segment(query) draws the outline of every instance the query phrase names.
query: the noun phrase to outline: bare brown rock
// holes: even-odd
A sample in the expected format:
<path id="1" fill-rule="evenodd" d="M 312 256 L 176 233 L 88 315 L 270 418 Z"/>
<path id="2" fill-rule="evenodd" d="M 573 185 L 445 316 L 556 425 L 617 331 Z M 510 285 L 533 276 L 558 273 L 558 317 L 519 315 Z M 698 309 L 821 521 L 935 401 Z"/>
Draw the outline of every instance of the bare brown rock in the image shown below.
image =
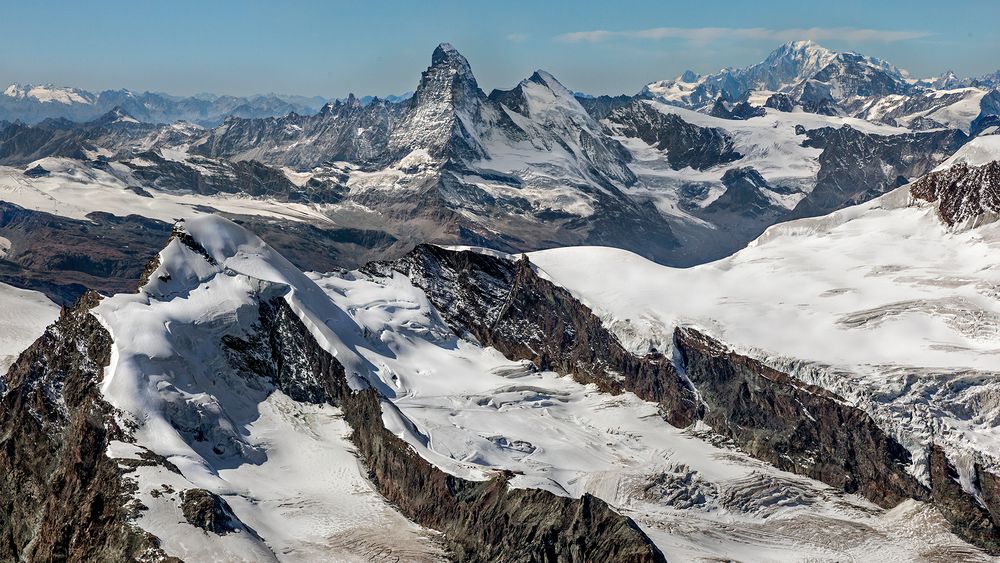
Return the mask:
<path id="1" fill-rule="evenodd" d="M 989 213 L 995 214 L 1000 213 L 1000 161 L 993 161 L 981 166 L 970 166 L 964 163 L 957 164 L 947 169 L 930 173 L 913 183 L 909 190 L 914 198 L 936 203 L 939 217 L 946 225 L 951 226 L 980 218 Z"/>

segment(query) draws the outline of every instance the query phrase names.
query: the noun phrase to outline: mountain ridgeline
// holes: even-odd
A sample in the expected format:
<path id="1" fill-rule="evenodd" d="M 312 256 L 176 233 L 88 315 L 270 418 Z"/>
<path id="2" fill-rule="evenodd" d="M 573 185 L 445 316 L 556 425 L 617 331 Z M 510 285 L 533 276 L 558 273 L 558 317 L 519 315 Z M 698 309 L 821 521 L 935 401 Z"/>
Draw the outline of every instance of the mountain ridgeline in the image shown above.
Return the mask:
<path id="1" fill-rule="evenodd" d="M 184 194 L 238 194 L 266 200 L 315 203 L 332 222 L 378 233 L 396 243 L 368 249 L 375 258 L 395 258 L 419 243 L 472 244 L 514 253 L 567 245 L 605 245 L 627 249 L 666 265 L 690 266 L 730 255 L 777 222 L 826 213 L 868 200 L 925 174 L 975 136 L 991 134 L 1000 120 L 1000 97 L 991 81 L 915 81 L 889 63 L 854 53 L 838 53 L 809 42 L 789 42 L 755 65 L 702 76 L 689 71 L 676 79 L 651 83 L 635 95 L 593 97 L 572 92 L 541 69 L 509 90 L 482 91 L 466 58 L 449 44 L 439 44 L 412 95 L 404 98 L 347 98 L 322 105 L 318 111 L 298 108 L 263 116 L 231 112 L 207 128 L 184 121 L 166 124 L 122 102 L 93 120 L 50 118 L 27 125 L 14 112 L 0 128 L 0 162 L 43 174 L 45 158 L 58 157 L 112 172 L 127 189 Z M 51 104 L 97 103 L 95 97 L 83 92 L 12 87 L 5 99 L 25 104 L 42 96 Z"/>

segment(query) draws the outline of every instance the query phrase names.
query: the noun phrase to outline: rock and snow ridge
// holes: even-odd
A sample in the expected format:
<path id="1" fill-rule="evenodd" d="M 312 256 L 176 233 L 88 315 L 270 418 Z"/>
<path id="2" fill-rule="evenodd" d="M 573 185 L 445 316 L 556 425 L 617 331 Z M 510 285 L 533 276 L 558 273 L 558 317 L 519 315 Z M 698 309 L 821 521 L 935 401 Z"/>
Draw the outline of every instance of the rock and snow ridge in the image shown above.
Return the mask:
<path id="1" fill-rule="evenodd" d="M 350 272 L 303 275 L 256 237 L 223 219 L 209 216 L 185 220 L 137 293 L 105 298 L 93 311 L 112 337 L 111 360 L 99 388 L 132 438 L 112 443 L 107 455 L 132 467 L 137 499 L 148 508 L 137 515 L 135 524 L 157 537 L 165 554 L 201 558 L 304 560 L 320 556 L 348 559 L 374 545 L 411 560 L 437 557 L 427 532 L 405 522 L 370 490 L 343 437 L 350 431 L 334 407 L 299 402 L 250 375 L 267 361 L 252 343 L 264 320 L 254 304 L 276 299 L 300 322 L 303 332 L 344 367 L 354 386 L 380 389 L 382 422 L 429 463 L 453 475 L 477 481 L 507 471 L 514 490 L 544 489 L 569 498 L 592 493 L 634 520 L 669 558 L 738 557 L 764 561 L 778 557 L 839 559 L 876 553 L 888 560 L 908 560 L 925 548 L 950 551 L 975 560 L 979 555 L 949 534 L 935 510 L 910 501 L 889 512 L 808 479 L 775 470 L 736 451 L 707 444 L 698 430 L 677 430 L 658 418 L 656 406 L 628 394 L 611 396 L 551 372 L 540 372 L 451 332 L 424 293 L 403 276 Z M 197 532 L 183 508 L 189 499 L 203 494 L 217 495 L 236 520 L 221 535 Z M 863 535 L 864 553 L 852 547 L 840 534 Z M 281 332 L 281 343 L 295 341 L 291 333 Z M 317 466 L 330 468 L 330 474 L 315 472 Z"/>
<path id="2" fill-rule="evenodd" d="M 159 539 L 159 547 L 169 554 L 194 559 L 262 560 L 310 560 L 327 557 L 349 560 L 365 557 L 366 545 L 406 559 L 435 560 L 441 545 L 470 552 L 462 557 L 492 557 L 495 550 L 527 554 L 547 548 L 570 558 L 566 549 L 613 550 L 628 561 L 658 561 L 663 559 L 640 531 L 601 501 L 584 494 L 580 500 L 552 499 L 549 492 L 522 490 L 505 493 L 508 476 L 487 466 L 466 473 L 476 481 L 501 476 L 484 484 L 454 479 L 427 463 L 408 465 L 425 472 L 412 483 L 390 455 L 413 456 L 407 448 L 426 446 L 425 436 L 389 398 L 397 396 L 379 355 L 371 352 L 384 348 L 318 286 L 257 237 L 225 219 L 207 216 L 184 220 L 150 269 L 140 292 L 106 298 L 92 310 L 112 338 L 111 359 L 100 388 L 121 427 L 129 429 L 128 439 L 112 443 L 107 455 L 125 461 L 150 455 L 164 462 L 137 468 L 132 478 L 138 499 L 148 508 L 135 519 L 138 527 Z M 202 520 L 188 515 L 189 495 L 214 500 L 229 521 L 220 532 L 190 538 L 191 526 Z M 380 493 L 416 520 L 447 533 L 447 539 L 408 523 L 371 489 L 352 454 L 345 418 L 354 428 L 350 436 Z M 484 528 L 471 528 L 463 511 L 475 508 L 480 518 L 488 511 L 498 512 L 494 530 L 509 530 L 510 539 L 486 544 Z M 553 524 L 591 531 L 586 537 L 554 532 Z M 445 485 L 463 501 L 452 508 L 439 488 Z M 309 357 L 309 346 L 328 359 L 316 365 Z M 326 365 L 340 382 L 322 379 L 330 374 L 310 370 Z M 581 509 L 591 516 L 577 524 Z M 272 358 L 276 346 L 285 352 Z M 538 513 L 544 521 L 531 522 Z"/>
<path id="3" fill-rule="evenodd" d="M 751 96 L 742 102 L 714 100 L 734 111 L 712 115 L 646 99 L 615 100 L 599 119 L 550 74 L 540 70 L 509 90 L 481 91 L 467 60 L 450 44 L 435 50 L 415 94 L 403 102 L 348 100 L 327 105 L 317 114 L 258 119 L 231 118 L 213 129 L 157 127 L 114 119 L 106 128 L 48 124 L 41 130 L 12 124 L 4 133 L 1 161 L 22 166 L 47 155 L 154 163 L 141 171 L 140 190 L 192 177 L 198 191 L 203 183 L 261 198 L 282 197 L 288 187 L 258 189 L 259 182 L 231 174 L 229 161 L 262 161 L 248 165 L 274 178 L 282 167 L 305 194 L 293 194 L 323 206 L 317 213 L 340 223 L 383 232 L 399 241 L 486 245 L 509 252 L 583 243 L 618 246 L 670 265 L 692 265 L 728 255 L 759 235 L 767 226 L 789 218 L 821 214 L 874 197 L 926 172 L 952 154 L 969 137 L 990 129 L 992 97 L 978 90 L 886 95 L 841 117 L 806 112 L 789 97 L 788 107 Z M 883 84 L 866 73 L 899 74 L 888 65 L 856 56 L 845 58 L 809 43 L 787 45 L 765 63 L 737 73 L 778 87 L 820 66 L 826 85 L 838 80 L 842 91 Z M 171 162 L 191 163 L 206 156 L 219 161 L 191 170 Z M 752 208 L 733 207 L 729 201 L 752 201 Z M 131 107 L 122 104 L 125 115 L 141 120 Z M 142 156 L 159 151 L 163 159 Z"/>
<path id="4" fill-rule="evenodd" d="M 1000 333 L 999 274 L 992 259 L 1000 244 L 1000 233 L 995 222 L 957 233 L 940 223 L 934 206 L 911 197 L 908 185 L 876 200 L 823 217 L 794 221 L 772 227 L 746 249 L 726 259 L 685 270 L 660 267 L 624 251 L 600 248 L 564 248 L 530 254 L 540 271 L 581 298 L 634 351 L 670 349 L 675 326 L 692 326 L 781 371 L 834 392 L 867 411 L 912 451 L 914 474 L 926 480 L 928 444 L 933 441 L 946 447 L 956 464 L 966 469 L 964 484 L 973 460 L 995 470 L 1000 466 L 997 452 L 997 337 Z M 616 276 L 594 277 L 588 271 L 615 271 Z M 941 183 L 946 191 L 955 184 Z M 915 193 L 923 180 L 912 185 Z"/>

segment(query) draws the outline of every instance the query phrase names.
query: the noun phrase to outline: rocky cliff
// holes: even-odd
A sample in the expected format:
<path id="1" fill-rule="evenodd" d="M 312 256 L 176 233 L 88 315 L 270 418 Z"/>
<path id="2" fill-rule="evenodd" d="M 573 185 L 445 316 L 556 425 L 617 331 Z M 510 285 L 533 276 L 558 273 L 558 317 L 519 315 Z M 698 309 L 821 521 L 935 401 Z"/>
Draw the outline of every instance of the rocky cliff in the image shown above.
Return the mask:
<path id="1" fill-rule="evenodd" d="M 455 559 L 461 561 L 580 561 L 607 560 L 643 562 L 664 561 L 662 554 L 630 519 L 614 512 L 606 503 L 588 494 L 580 499 L 562 498 L 543 490 L 511 489 L 505 472 L 486 482 L 470 482 L 444 473 L 416 454 L 405 442 L 382 426 L 382 408 L 394 408 L 371 388 L 355 392 L 348 387 L 343 366 L 318 345 L 284 300 L 261 304 L 259 329 L 251 340 L 229 339 L 227 345 L 243 370 L 270 378 L 278 388 L 297 400 L 330 403 L 343 409 L 344 417 L 353 429 L 351 438 L 378 491 L 413 521 L 444 533 L 444 540 Z"/>
<path id="2" fill-rule="evenodd" d="M 674 368 L 671 359 L 658 352 L 638 356 L 624 349 L 619 340 L 602 325 L 601 320 L 567 291 L 538 275 L 525 257 L 515 262 L 470 251 L 453 251 L 422 244 L 404 258 L 394 262 L 368 264 L 366 271 L 383 275 L 396 271 L 407 275 L 414 284 L 422 289 L 453 330 L 459 334 L 468 333 L 485 345 L 493 346 L 509 358 L 531 360 L 538 368 L 571 374 L 580 383 L 593 383 L 603 391 L 613 393 L 628 391 L 661 405 L 665 419 L 677 426 L 686 426 L 696 419 L 699 407 L 692 391 Z"/>

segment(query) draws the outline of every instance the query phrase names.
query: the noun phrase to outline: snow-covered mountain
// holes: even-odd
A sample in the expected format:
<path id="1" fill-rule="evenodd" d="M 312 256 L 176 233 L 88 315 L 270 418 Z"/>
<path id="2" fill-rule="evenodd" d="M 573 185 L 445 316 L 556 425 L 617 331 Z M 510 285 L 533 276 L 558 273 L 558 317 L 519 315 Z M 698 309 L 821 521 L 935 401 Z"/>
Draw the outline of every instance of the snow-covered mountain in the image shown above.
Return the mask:
<path id="1" fill-rule="evenodd" d="M 56 103 L 66 105 L 78 104 L 85 105 L 91 105 L 95 103 L 96 99 L 93 94 L 79 89 L 49 85 L 15 84 L 7 87 L 3 92 L 3 96 L 17 100 L 32 100 L 39 103 Z"/>
<path id="2" fill-rule="evenodd" d="M 347 195 L 330 216 L 359 221 L 368 228 L 389 228 L 394 237 L 423 241 L 488 244 L 507 250 L 582 243 L 621 245 L 661 260 L 667 260 L 676 242 L 665 219 L 648 203 L 634 200 L 625 192 L 636 180 L 628 165 L 632 155 L 606 133 L 563 85 L 545 71 L 539 71 L 510 90 L 495 90 L 487 95 L 480 89 L 467 60 L 449 44 L 437 46 L 413 96 L 403 103 L 374 102 L 363 106 L 356 100 L 329 105 L 316 116 L 255 120 L 232 119 L 192 144 L 191 152 L 218 158 L 257 159 L 270 165 L 294 167 L 306 175 L 336 173 L 346 175 Z"/>
<path id="3" fill-rule="evenodd" d="M 46 119 L 61 118 L 80 122 L 92 120 L 117 107 L 142 122 L 167 124 L 183 120 L 205 125 L 216 125 L 229 115 L 248 118 L 285 115 L 290 112 L 313 113 L 326 102 L 318 97 L 289 96 L 272 94 L 243 97 L 206 95 L 183 97 L 151 92 L 138 93 L 127 90 L 110 90 L 94 93 L 76 88 L 47 85 L 15 84 L 7 87 L 0 96 L 0 120 L 36 123 Z"/>
<path id="4" fill-rule="evenodd" d="M 46 529 L 74 529 L 74 548 L 92 557 L 263 560 L 358 559 L 373 551 L 408 560 L 532 558 L 548 552 L 557 560 L 824 559 L 912 560 L 930 552 L 982 562 L 997 544 L 994 447 L 996 288 L 1000 281 L 991 260 L 999 240 L 996 221 L 955 232 L 939 219 L 939 206 L 910 196 L 910 185 L 863 205 L 773 227 L 747 249 L 723 261 L 689 269 L 669 269 L 622 250 L 588 247 L 547 250 L 520 257 L 489 251 L 420 246 L 400 260 L 369 264 L 360 270 L 304 274 L 257 236 L 211 214 L 180 222 L 142 277 L 138 291 L 105 298 L 90 295 L 45 332 L 4 378 L 0 428 L 20 428 L 0 466 L 13 471 L 2 492 L 18 523 L 0 552 L 43 558 L 64 548 L 69 540 Z M 980 142 L 935 173 L 984 164 L 990 144 Z M 103 512 L 64 509 L 94 502 L 102 494 Z M 962 185 L 937 184 L 939 198 Z"/>
<path id="5" fill-rule="evenodd" d="M 845 89 L 873 83 L 863 69 L 903 76 L 887 64 L 854 56 L 841 56 L 806 42 L 785 46 L 766 62 L 744 71 L 729 71 L 741 81 L 790 89 L 765 104 L 757 96 L 691 109 L 642 97 L 590 98 L 574 95 L 549 73 L 540 70 L 510 89 L 482 92 L 467 60 L 451 45 L 438 46 L 413 95 L 403 101 L 348 99 L 327 104 L 317 113 L 251 119 L 232 117 L 210 130 L 183 121 L 161 126 L 143 123 L 122 106 L 86 123 L 50 119 L 32 126 L 17 123 L 0 126 L 0 163 L 19 166 L 9 183 L 22 187 L 7 196 L 10 203 L 40 205 L 36 195 L 54 185 L 32 163 L 51 156 L 78 160 L 80 169 L 115 170 L 122 190 L 172 198 L 184 192 L 194 196 L 248 195 L 267 208 L 290 200 L 317 206 L 294 223 L 257 225 L 261 228 L 327 233 L 329 227 L 360 230 L 358 236 L 335 235 L 330 244 L 348 246 L 366 257 L 393 257 L 420 242 L 484 245 L 510 252 L 586 243 L 622 247 L 665 264 L 693 265 L 719 258 L 738 250 L 774 223 L 798 217 L 820 215 L 876 197 L 935 168 L 972 136 L 990 132 L 1000 121 L 999 95 L 974 88 L 884 95 L 855 117 L 808 112 L 795 97 L 795 76 L 823 73 L 824 85 L 839 81 Z M 60 207 L 52 202 L 32 209 L 60 215 Z M 163 215 L 142 205 L 136 212 L 158 220 Z M 204 202 L 218 209 L 232 209 L 232 201 Z"/>
<path id="6" fill-rule="evenodd" d="M 711 75 L 699 75 L 690 70 L 675 79 L 651 82 L 639 94 L 669 103 L 675 103 L 691 106 L 698 106 L 713 102 L 721 96 L 729 100 L 737 100 L 749 91 L 766 91 L 779 92 L 792 90 L 828 66 L 837 62 L 840 55 L 809 41 L 795 41 L 784 44 L 774 51 L 763 61 L 745 68 L 728 68 Z"/>
<path id="7" fill-rule="evenodd" d="M 997 113 L 996 108 L 984 99 L 997 85 L 986 76 L 979 79 L 961 79 L 949 71 L 934 79 L 916 80 L 888 62 L 854 53 L 835 52 L 809 41 L 794 41 L 782 45 L 761 62 L 744 68 L 724 69 L 714 74 L 700 76 L 690 71 L 675 79 L 651 82 L 637 96 L 705 112 L 729 109 L 738 103 L 736 117 L 754 114 L 750 108 L 770 107 L 787 111 L 797 108 L 807 112 L 858 117 L 875 122 L 907 127 L 911 129 L 954 128 L 969 132 L 975 121 Z"/>
<path id="8" fill-rule="evenodd" d="M 411 96 L 335 100 L 305 112 L 313 100 L 287 97 L 169 96 L 14 85 L 0 97 L 0 472 L 0 560 L 159 561 L 992 561 L 1000 554 L 1000 220 L 1000 95 L 987 77 L 969 81 L 950 73 L 921 81 L 879 59 L 792 41 L 755 66 L 649 84 L 638 96 L 581 96 L 541 69 L 507 89 L 482 90 L 466 57 L 449 43 L 438 45 Z"/>

